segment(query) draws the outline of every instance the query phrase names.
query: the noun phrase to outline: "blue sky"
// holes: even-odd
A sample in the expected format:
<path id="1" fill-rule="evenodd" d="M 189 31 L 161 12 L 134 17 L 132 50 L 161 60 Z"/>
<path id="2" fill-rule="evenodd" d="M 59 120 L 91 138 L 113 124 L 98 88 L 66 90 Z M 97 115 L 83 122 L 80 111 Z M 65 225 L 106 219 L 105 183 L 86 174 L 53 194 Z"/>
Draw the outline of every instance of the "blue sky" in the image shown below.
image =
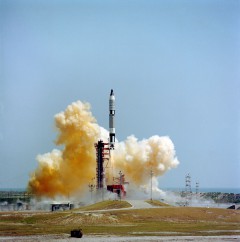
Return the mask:
<path id="1" fill-rule="evenodd" d="M 240 90 L 240 2 L 235 0 L 179 1 L 113 1 L 48 1 L 30 1 L 0 0 L 0 183 L 0 187 L 25 187 L 29 178 L 29 174 L 37 167 L 36 155 L 51 151 L 55 147 L 54 142 L 57 134 L 54 128 L 54 114 L 64 110 L 72 101 L 81 100 L 91 103 L 93 114 L 101 126 L 108 128 L 108 100 L 110 89 L 115 89 L 117 113 L 116 126 L 118 140 L 124 140 L 133 133 L 139 140 L 155 135 L 168 135 L 173 141 L 180 164 L 178 168 L 170 171 L 159 179 L 160 187 L 184 187 L 185 174 L 190 173 L 192 177 L 192 187 L 198 180 L 201 187 L 240 187 L 239 175 L 240 171 L 240 100 L 239 96 Z"/>

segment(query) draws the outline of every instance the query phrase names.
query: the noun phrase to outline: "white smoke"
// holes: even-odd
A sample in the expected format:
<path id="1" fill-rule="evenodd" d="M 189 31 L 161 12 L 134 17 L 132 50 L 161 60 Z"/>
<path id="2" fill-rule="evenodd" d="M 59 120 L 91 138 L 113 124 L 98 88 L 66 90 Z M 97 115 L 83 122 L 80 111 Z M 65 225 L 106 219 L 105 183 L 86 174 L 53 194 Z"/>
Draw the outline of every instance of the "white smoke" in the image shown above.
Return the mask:
<path id="1" fill-rule="evenodd" d="M 135 136 L 130 135 L 125 142 L 121 142 L 116 145 L 116 150 L 114 153 L 114 167 L 117 169 L 122 169 L 125 173 L 129 180 L 135 184 L 140 185 L 147 184 L 150 178 L 150 172 L 153 171 L 153 176 L 157 177 L 163 175 L 167 171 L 178 166 L 179 162 L 175 155 L 175 151 L 174 146 L 170 138 L 165 136 L 161 137 L 156 135 L 149 138 L 138 141 Z"/>

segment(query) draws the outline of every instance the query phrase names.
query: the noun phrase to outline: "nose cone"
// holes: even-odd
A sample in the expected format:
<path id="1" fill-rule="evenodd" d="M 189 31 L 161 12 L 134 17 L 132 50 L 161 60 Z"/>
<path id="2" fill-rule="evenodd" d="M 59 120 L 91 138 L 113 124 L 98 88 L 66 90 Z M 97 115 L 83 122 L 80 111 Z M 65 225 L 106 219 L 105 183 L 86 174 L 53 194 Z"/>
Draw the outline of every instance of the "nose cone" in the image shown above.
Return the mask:
<path id="1" fill-rule="evenodd" d="M 111 89 L 110 97 L 111 96 L 115 95 L 114 94 L 113 89 Z"/>

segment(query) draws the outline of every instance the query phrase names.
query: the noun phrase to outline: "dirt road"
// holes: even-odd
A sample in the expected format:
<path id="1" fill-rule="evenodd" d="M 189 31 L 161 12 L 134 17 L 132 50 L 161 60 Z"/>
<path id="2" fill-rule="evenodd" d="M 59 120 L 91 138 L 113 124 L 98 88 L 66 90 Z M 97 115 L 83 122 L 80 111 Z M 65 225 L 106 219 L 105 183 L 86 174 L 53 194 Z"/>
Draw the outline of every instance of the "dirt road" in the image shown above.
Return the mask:
<path id="1" fill-rule="evenodd" d="M 80 239 L 81 238 L 72 238 L 68 236 L 70 235 L 50 235 L 42 236 L 38 235 L 40 236 L 34 236 L 12 237 L 0 237 L 0 241 L 14 242 L 18 241 L 23 242 L 34 242 L 38 241 L 55 242 L 137 242 L 141 241 L 148 242 L 152 242 L 175 241 L 188 241 L 211 242 L 219 242 L 226 241 L 230 242 L 233 241 L 240 241 L 240 235 L 230 236 L 174 236 L 140 236 L 132 237 L 126 236 L 122 237 L 98 236 L 84 236 Z"/>

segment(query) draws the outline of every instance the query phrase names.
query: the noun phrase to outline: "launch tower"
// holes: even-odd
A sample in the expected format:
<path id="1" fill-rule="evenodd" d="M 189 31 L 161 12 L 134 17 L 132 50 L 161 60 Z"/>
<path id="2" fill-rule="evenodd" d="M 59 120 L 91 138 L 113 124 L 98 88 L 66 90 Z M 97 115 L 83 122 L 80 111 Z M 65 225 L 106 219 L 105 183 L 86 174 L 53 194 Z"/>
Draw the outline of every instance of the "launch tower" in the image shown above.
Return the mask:
<path id="1" fill-rule="evenodd" d="M 104 143 L 101 139 L 98 143 L 95 144 L 96 152 L 96 160 L 97 164 L 96 169 L 96 176 L 97 180 L 96 187 L 97 189 L 101 189 L 105 187 L 103 186 L 107 186 L 104 183 L 105 179 L 104 162 L 105 161 L 109 162 L 110 154 L 109 145 L 108 143 Z"/>

